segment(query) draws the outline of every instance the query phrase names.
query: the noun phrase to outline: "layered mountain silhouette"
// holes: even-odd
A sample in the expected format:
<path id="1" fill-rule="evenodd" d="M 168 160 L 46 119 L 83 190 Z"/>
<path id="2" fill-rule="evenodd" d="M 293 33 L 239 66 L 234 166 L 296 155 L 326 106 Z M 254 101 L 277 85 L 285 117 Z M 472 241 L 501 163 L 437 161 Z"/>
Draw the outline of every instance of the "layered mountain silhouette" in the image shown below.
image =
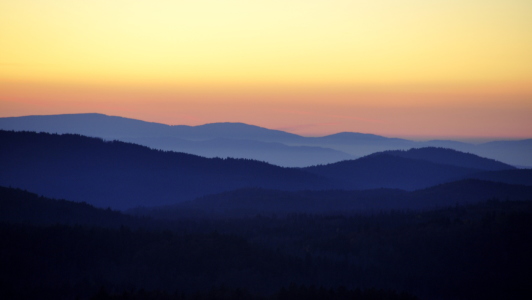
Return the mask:
<path id="1" fill-rule="evenodd" d="M 210 159 L 188 154 L 155 150 L 142 146 L 115 141 L 107 142 L 100 139 L 68 134 L 64 135 L 41 133 L 0 131 L 0 185 L 26 189 L 49 197 L 82 201 L 101 207 L 128 208 L 143 205 L 148 206 L 159 205 L 193 199 L 199 196 L 246 187 L 261 187 L 285 190 L 324 189 L 335 187 L 333 183 L 326 179 L 298 169 L 284 168 L 257 161 L 241 159 Z"/>
<path id="2" fill-rule="evenodd" d="M 532 169 L 520 169 L 516 170 L 512 170 L 490 171 L 482 172 L 467 176 L 471 178 L 482 180 L 512 184 L 521 185 L 532 185 Z"/>
<path id="3" fill-rule="evenodd" d="M 290 214 L 334 215 L 367 214 L 400 211 L 422 211 L 475 204 L 487 201 L 532 201 L 532 186 L 516 185 L 473 179 L 466 179 L 410 192 L 394 189 L 357 190 L 353 191 L 337 190 L 315 191 L 286 191 L 258 188 L 246 188 L 204 196 L 191 201 L 186 201 L 178 204 L 147 208 L 141 207 L 130 209 L 129 213 L 134 215 L 149 216 L 158 219 L 174 220 L 209 217 L 222 218 L 265 216 L 280 216 Z M 108 209 L 97 208 L 89 204 L 48 198 L 24 190 L 0 186 L 0 222 L 42 225 L 60 224 L 98 226 L 113 228 L 125 226 L 134 228 L 141 227 L 162 226 L 149 219 L 138 218 Z"/>
<path id="4" fill-rule="evenodd" d="M 184 152 L 209 157 L 228 157 L 253 159 L 288 167 L 301 167 L 338 162 L 343 160 L 356 158 L 387 150 L 407 150 L 412 148 L 433 147 L 443 147 L 474 154 L 522 167 L 532 166 L 532 139 L 517 141 L 499 141 L 476 145 L 455 141 L 437 140 L 422 142 L 417 142 L 404 139 L 390 138 L 369 134 L 345 132 L 322 137 L 305 137 L 277 130 L 273 130 L 240 123 L 218 123 L 195 126 L 178 125 L 174 126 L 100 114 L 72 114 L 66 115 L 32 116 L 0 118 L 0 130 L 32 131 L 54 133 L 71 133 L 111 140 L 117 140 L 136 143 L 157 149 Z"/>
<path id="5" fill-rule="evenodd" d="M 102 115 L 73 115 L 58 117 L 36 117 L 30 127 L 24 118 L 0 119 L 0 128 L 14 120 L 27 131 L 0 131 L 0 234 L 7 242 L 0 244 L 0 299 L 310 299 L 413 299 L 530 298 L 532 219 L 532 169 L 517 169 L 512 165 L 481 156 L 465 148 L 489 149 L 505 156 L 513 151 L 518 161 L 526 161 L 528 141 L 498 142 L 475 146 L 457 142 L 435 141 L 429 144 L 356 133 L 345 133 L 319 138 L 308 138 L 244 124 L 227 123 L 198 126 L 170 126 Z M 178 147 L 207 156 L 238 156 L 247 158 L 210 158 L 172 151 Z M 280 167 L 263 161 L 306 167 Z M 371 150 L 359 159 L 351 157 Z M 448 144 L 454 145 L 454 150 L 443 148 Z"/>
<path id="6" fill-rule="evenodd" d="M 76 225 L 97 226 L 113 228 L 119 228 L 124 225 L 133 228 L 142 226 L 146 227 L 150 225 L 150 221 L 133 217 L 119 212 L 106 209 L 100 209 L 86 203 L 79 203 L 66 200 L 60 200 L 39 196 L 37 194 L 26 191 L 20 189 L 10 188 L 0 186 L 0 222 L 39 225 L 46 225 L 63 224 Z"/>
<path id="7" fill-rule="evenodd" d="M 490 170 L 516 170 L 512 166 L 474 155 L 443 148 L 423 148 L 404 151 L 390 151 L 375 153 L 356 160 L 344 161 L 327 165 L 308 167 L 303 169 L 311 173 L 333 179 L 352 189 L 395 188 L 409 190 L 414 190 L 473 176 L 481 171 Z"/>
<path id="8" fill-rule="evenodd" d="M 286 145 L 281 142 L 294 142 L 304 138 L 293 134 L 240 123 L 220 123 L 197 126 L 190 126 L 182 125 L 174 126 L 100 114 L 69 114 L 65 115 L 15 117 L 13 118 L 0 118 L 0 129 L 9 130 L 45 132 L 52 133 L 70 133 L 102 138 L 108 140 L 117 140 L 134 143 L 157 149 L 188 153 L 208 157 L 221 157 L 246 158 L 269 162 L 277 165 L 294 167 L 328 163 L 354 158 L 350 155 L 337 150 L 314 146 L 301 146 L 297 147 Z"/>
<path id="9" fill-rule="evenodd" d="M 133 144 L 69 134 L 64 135 L 29 132 L 0 131 L 0 185 L 26 189 L 48 197 L 86 202 L 99 207 L 125 209 L 140 206 L 156 206 L 181 202 L 207 195 L 245 188 L 260 188 L 290 191 L 343 189 L 348 190 L 385 188 L 414 190 L 466 178 L 476 178 L 509 183 L 531 184 L 531 170 L 519 170 L 504 164 L 469 154 L 439 148 L 415 149 L 404 152 L 390 152 L 378 153 L 355 160 L 350 160 L 332 164 L 305 168 L 285 168 L 249 159 L 234 159 L 206 158 L 188 154 L 157 150 Z"/>
<path id="10" fill-rule="evenodd" d="M 489 171 L 496 171 L 517 169 L 514 167 L 492 159 L 487 159 L 473 154 L 460 152 L 455 150 L 443 148 L 431 147 L 427 147 L 425 148 L 416 148 L 405 151 L 398 150 L 392 151 L 387 151 L 380 153 L 372 154 L 375 155 L 382 155 L 382 154 L 411 159 L 421 160 L 438 164 L 442 164 L 482 170 Z"/>
<path id="11" fill-rule="evenodd" d="M 251 159 L 267 162 L 278 166 L 297 167 L 301 167 L 316 163 L 323 164 L 331 163 L 356 158 L 346 153 L 328 148 L 304 146 L 290 146 L 277 142 L 265 142 L 243 139 L 238 139 L 216 138 L 200 141 L 195 141 L 171 137 L 162 137 L 160 138 L 127 138 L 122 140 L 133 143 L 150 147 L 150 148 L 195 154 L 200 156 L 212 158 L 216 157 L 225 158 L 231 157 Z"/>
<path id="12" fill-rule="evenodd" d="M 256 215 L 279 216 L 298 213 L 313 214 L 326 214 L 339 215 L 365 213 L 378 213 L 394 211 L 413 211 L 428 210 L 452 206 L 475 204 L 489 200 L 504 201 L 532 201 L 532 186 L 512 185 L 472 179 L 468 179 L 435 186 L 425 189 L 409 192 L 391 189 L 381 189 L 357 191 L 284 191 L 261 189 L 244 189 L 207 196 L 175 205 L 156 208 L 138 208 L 131 211 L 132 214 L 145 215 L 165 219 L 177 219 L 195 217 L 252 217 Z"/>

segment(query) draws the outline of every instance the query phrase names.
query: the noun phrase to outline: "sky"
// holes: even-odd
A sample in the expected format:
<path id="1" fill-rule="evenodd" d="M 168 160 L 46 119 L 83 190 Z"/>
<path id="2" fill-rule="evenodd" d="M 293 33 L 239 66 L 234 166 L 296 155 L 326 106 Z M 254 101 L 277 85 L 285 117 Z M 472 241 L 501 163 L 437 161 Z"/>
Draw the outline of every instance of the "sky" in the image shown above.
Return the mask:
<path id="1" fill-rule="evenodd" d="M 522 0 L 241 0 L 0 0 L 0 117 L 31 115 L 96 112 L 174 125 L 197 125 L 216 122 L 240 122 L 312 136 L 348 131 L 417 139 L 440 138 L 469 139 L 532 138 L 532 0 Z"/>

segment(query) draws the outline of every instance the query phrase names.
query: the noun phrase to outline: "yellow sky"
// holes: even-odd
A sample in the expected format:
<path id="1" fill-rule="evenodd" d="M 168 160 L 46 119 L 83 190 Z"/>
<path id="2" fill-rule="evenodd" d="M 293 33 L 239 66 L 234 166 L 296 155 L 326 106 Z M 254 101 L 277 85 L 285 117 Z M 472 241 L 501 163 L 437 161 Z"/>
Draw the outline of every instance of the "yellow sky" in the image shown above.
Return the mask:
<path id="1" fill-rule="evenodd" d="M 135 113 L 136 117 L 169 123 L 186 123 L 185 119 L 162 117 L 165 113 L 156 103 L 188 109 L 198 122 L 263 120 L 261 126 L 295 128 L 306 122 L 288 114 L 281 120 L 278 115 L 256 117 L 253 107 L 273 105 L 275 110 L 292 107 L 317 113 L 315 123 L 332 123 L 333 117 L 318 117 L 323 107 L 356 114 L 357 108 L 363 107 L 384 119 L 398 122 L 388 110 L 395 108 L 433 114 L 453 108 L 472 112 L 482 105 L 498 110 L 515 109 L 514 119 L 524 112 L 532 113 L 532 0 L 370 0 L 366 1 L 344 0 L 185 0 L 0 0 L 0 107 L 2 116 L 44 112 L 34 107 L 38 103 L 58 113 L 76 110 L 75 102 L 84 101 L 86 109 L 104 109 L 103 100 L 114 102 L 115 114 L 126 115 L 129 104 L 136 103 L 144 108 Z M 397 131 L 398 126 L 376 127 L 375 133 L 398 135 L 423 135 L 431 132 L 415 132 L 416 127 L 432 128 L 433 134 L 459 134 L 441 131 L 442 123 L 432 123 L 423 116 L 417 125 Z M 516 126 L 498 134 L 532 136 L 532 124 L 523 119 Z M 206 114 L 199 108 L 214 103 L 230 106 L 232 113 Z M 313 131 L 361 131 L 353 122 L 336 127 L 322 127 Z M 473 135 L 490 135 L 476 130 L 470 130 Z M 141 115 L 148 107 L 152 115 Z M 433 119 L 447 119 L 441 114 Z"/>

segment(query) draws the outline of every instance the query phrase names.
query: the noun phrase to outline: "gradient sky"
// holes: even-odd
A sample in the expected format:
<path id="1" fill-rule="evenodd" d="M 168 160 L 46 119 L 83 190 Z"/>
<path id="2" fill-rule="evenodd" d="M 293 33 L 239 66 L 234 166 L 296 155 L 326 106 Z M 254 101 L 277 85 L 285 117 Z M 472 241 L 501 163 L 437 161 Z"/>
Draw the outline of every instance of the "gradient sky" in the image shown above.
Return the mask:
<path id="1" fill-rule="evenodd" d="M 196 125 L 221 121 L 241 122 L 308 135 L 321 135 L 343 131 L 352 131 L 413 138 L 532 138 L 532 1 L 528 0 L 282 0 L 189 0 L 0 0 L 0 117 L 42 114 L 96 112 L 170 124 Z"/>

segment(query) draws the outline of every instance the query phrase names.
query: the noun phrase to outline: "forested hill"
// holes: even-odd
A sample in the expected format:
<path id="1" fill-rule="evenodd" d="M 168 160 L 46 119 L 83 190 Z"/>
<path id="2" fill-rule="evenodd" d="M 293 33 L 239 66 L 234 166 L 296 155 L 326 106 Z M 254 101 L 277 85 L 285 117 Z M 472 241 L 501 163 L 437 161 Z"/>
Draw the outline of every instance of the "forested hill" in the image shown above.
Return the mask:
<path id="1" fill-rule="evenodd" d="M 217 218 L 240 217 L 252 217 L 257 215 L 274 216 L 281 216 L 289 214 L 340 215 L 387 213 L 395 211 L 422 211 L 459 205 L 468 205 L 490 200 L 532 201 L 532 186 L 513 185 L 472 179 L 467 179 L 410 192 L 401 190 L 385 189 L 344 191 L 340 190 L 318 191 L 279 191 L 256 188 L 252 189 L 242 189 L 203 197 L 171 206 L 152 208 L 139 208 L 129 211 L 133 214 L 149 216 L 162 219 L 180 219 L 194 217 L 213 217 Z"/>
<path id="2" fill-rule="evenodd" d="M 19 189 L 4 187 L 0 186 L 0 222 L 21 224 L 44 225 L 52 225 L 56 224 L 94 226 L 110 228 L 118 228 L 125 226 L 132 228 L 150 228 L 153 222 L 145 218 L 138 218 L 108 209 L 100 209 L 86 203 L 78 203 L 66 200 L 61 200 L 46 198 L 30 192 Z"/>
<path id="3" fill-rule="evenodd" d="M 257 161 L 242 159 L 210 159 L 188 154 L 160 151 L 137 145 L 116 141 L 108 142 L 101 139 L 69 134 L 61 135 L 44 133 L 0 131 L 0 185 L 26 189 L 45 196 L 76 201 L 84 201 L 99 207 L 121 209 L 139 206 L 154 206 L 194 199 L 199 196 L 247 187 L 259 187 L 284 190 L 327 189 L 335 187 L 332 182 L 319 176 L 297 169 L 284 168 Z"/>
<path id="4" fill-rule="evenodd" d="M 462 179 L 473 178 L 516 184 L 528 185 L 532 183 L 531 170 L 517 170 L 507 165 L 473 155 L 444 149 L 416 149 L 404 152 L 386 152 L 373 154 L 359 159 L 305 168 L 285 168 L 254 160 L 209 158 L 182 153 L 162 151 L 124 142 L 111 141 L 70 134 L 61 135 L 45 133 L 0 131 L 0 185 L 25 189 L 49 197 L 88 203 L 102 208 L 125 209 L 141 206 L 158 206 L 178 203 L 207 195 L 245 188 L 259 188 L 286 191 L 343 189 L 348 190 L 385 188 L 409 190 L 415 190 Z"/>
<path id="5" fill-rule="evenodd" d="M 515 170 L 488 171 L 474 174 L 467 177 L 471 178 L 490 181 L 497 182 L 501 182 L 510 184 L 521 185 L 527 185 L 532 186 L 532 169 L 517 169 Z"/>
<path id="6" fill-rule="evenodd" d="M 422 188 L 426 188 L 441 183 L 453 181 L 477 173 L 482 170 L 461 167 L 452 165 L 434 163 L 429 161 L 423 160 L 406 158 L 385 153 L 380 153 L 355 160 L 344 161 L 332 164 L 303 168 L 303 170 L 322 176 L 328 177 L 354 189 L 395 188 L 409 190 L 414 190 Z"/>
<path id="7" fill-rule="evenodd" d="M 490 171 L 508 170 L 517 169 L 514 167 L 492 159 L 481 157 L 477 155 L 469 153 L 466 153 L 450 149 L 434 147 L 426 147 L 424 148 L 414 148 L 405 151 L 401 150 L 391 150 L 373 154 L 376 155 L 386 154 L 401 157 L 426 161 L 441 164 L 451 165 L 460 167 Z"/>

